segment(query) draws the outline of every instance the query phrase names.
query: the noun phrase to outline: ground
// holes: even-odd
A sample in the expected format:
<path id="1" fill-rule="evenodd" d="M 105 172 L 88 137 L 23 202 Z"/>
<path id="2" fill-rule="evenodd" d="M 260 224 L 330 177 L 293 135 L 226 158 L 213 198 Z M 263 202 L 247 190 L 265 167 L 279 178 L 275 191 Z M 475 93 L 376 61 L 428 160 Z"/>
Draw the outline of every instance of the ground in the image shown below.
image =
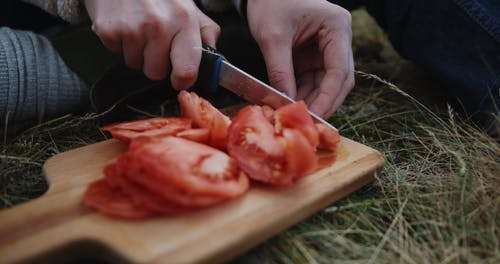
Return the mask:
<path id="1" fill-rule="evenodd" d="M 334 262 L 407 263 L 500 263 L 500 177 L 500 146 L 496 140 L 476 129 L 469 123 L 460 120 L 434 93 L 440 86 L 417 66 L 400 58 L 391 48 L 383 33 L 362 10 L 353 14 L 354 51 L 356 63 L 356 86 L 341 109 L 329 120 L 340 129 L 343 136 L 370 146 L 382 152 L 386 160 L 385 168 L 372 183 L 346 198 L 332 205 L 238 258 L 234 263 L 330 263 Z M 67 150 L 105 139 L 105 135 L 97 130 L 97 121 L 90 115 L 80 116 L 65 116 L 41 125 L 15 137 L 4 139 L 0 161 L 0 206 L 5 208 L 41 195 L 47 187 L 42 175 L 41 166 L 48 157 Z M 74 53 L 62 43 L 78 43 L 85 46 L 87 41 L 96 42 L 86 38 L 82 40 L 76 36 L 55 40 L 70 65 L 84 65 L 76 70 L 89 82 L 95 81 L 104 70 L 106 63 L 114 57 L 102 49 L 94 50 L 98 55 L 89 57 L 83 53 Z"/>

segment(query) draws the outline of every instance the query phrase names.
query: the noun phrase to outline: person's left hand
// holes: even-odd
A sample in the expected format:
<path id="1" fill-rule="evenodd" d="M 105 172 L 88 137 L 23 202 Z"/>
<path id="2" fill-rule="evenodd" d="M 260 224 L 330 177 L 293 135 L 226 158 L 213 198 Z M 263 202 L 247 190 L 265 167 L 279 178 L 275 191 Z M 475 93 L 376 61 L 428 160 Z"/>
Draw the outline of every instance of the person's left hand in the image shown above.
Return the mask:
<path id="1" fill-rule="evenodd" d="M 264 56 L 271 85 L 283 91 L 291 97 L 298 100 L 304 99 L 310 110 L 323 117 L 328 117 L 336 111 L 354 85 L 354 66 L 351 43 L 352 37 L 350 12 L 340 7 L 323 0 L 312 0 L 308 1 L 300 0 L 248 0 L 247 16 L 250 29 Z M 294 76 L 298 77 L 297 82 Z"/>

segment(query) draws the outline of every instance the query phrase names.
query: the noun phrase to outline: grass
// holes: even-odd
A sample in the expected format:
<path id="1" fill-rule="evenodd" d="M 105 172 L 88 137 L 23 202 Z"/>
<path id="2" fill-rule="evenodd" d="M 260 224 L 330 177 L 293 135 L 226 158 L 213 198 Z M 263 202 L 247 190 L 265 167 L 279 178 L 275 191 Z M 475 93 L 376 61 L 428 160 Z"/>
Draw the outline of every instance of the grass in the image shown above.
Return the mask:
<path id="1" fill-rule="evenodd" d="M 357 84 L 343 106 L 331 120 L 341 130 L 342 135 L 377 149 L 385 155 L 386 165 L 374 182 L 252 250 L 234 261 L 236 263 L 350 263 L 354 262 L 375 263 L 500 263 L 500 152 L 500 145 L 497 141 L 456 116 L 446 105 L 423 104 L 419 94 L 413 95 L 411 91 L 431 90 L 438 85 L 431 78 L 421 78 L 426 74 L 415 70 L 415 66 L 399 58 L 391 49 L 382 33 L 372 24 L 368 27 L 364 25 L 370 19 L 362 13 L 356 13 L 354 19 L 354 51 L 356 55 Z M 8 207 L 41 195 L 47 187 L 42 175 L 41 166 L 48 157 L 67 150 L 102 140 L 106 137 L 98 131 L 96 122 L 88 116 L 65 116 L 30 130 L 14 138 L 3 141 L 0 159 L 0 207 Z M 424 96 L 425 101 L 434 99 Z"/>

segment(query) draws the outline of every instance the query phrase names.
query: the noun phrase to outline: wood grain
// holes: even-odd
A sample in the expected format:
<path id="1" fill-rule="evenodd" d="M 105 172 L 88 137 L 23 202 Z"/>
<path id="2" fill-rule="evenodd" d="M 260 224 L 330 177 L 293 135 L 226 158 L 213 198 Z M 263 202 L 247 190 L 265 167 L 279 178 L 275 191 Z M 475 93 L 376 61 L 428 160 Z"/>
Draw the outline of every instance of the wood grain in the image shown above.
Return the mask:
<path id="1" fill-rule="evenodd" d="M 82 196 L 88 183 L 102 176 L 102 168 L 125 150 L 126 146 L 115 140 L 105 141 L 59 154 L 49 159 L 44 166 L 44 171 L 50 184 L 48 192 L 39 198 L 0 212 L 0 263 L 11 263 L 21 261 L 55 261 L 80 256 L 103 258 L 111 260 L 121 259 L 137 263 L 192 263 L 223 262 L 229 260 L 282 231 L 356 190 L 373 180 L 373 176 L 383 165 L 383 159 L 380 153 L 368 147 L 342 137 L 341 147 L 338 152 L 337 160 L 332 166 L 319 171 L 302 179 L 291 187 L 277 188 L 262 186 L 255 186 L 244 196 L 210 208 L 175 216 L 158 217 L 146 220 L 133 221 L 116 219 L 97 214 L 82 205 Z"/>

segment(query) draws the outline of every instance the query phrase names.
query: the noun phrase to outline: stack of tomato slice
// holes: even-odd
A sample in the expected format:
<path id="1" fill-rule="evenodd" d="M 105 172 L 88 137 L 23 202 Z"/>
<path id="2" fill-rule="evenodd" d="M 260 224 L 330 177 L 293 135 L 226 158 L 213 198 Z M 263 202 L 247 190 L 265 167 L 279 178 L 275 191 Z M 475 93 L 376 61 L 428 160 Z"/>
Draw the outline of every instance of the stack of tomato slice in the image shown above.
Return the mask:
<path id="1" fill-rule="evenodd" d="M 290 185 L 298 179 L 332 163 L 340 137 L 338 133 L 323 125 L 314 123 L 303 101 L 274 110 L 266 106 L 253 105 L 245 107 L 238 112 L 232 121 L 214 107 L 207 101 L 193 93 L 183 91 L 178 94 L 181 110 L 181 117 L 154 118 L 114 124 L 103 127 L 102 130 L 110 132 L 113 137 L 129 145 L 128 150 L 119 156 L 114 163 L 107 165 L 104 169 L 105 177 L 90 184 L 84 195 L 84 204 L 107 215 L 124 218 L 142 218 L 160 214 L 174 214 L 194 209 L 207 207 L 244 194 L 249 188 L 249 178 L 272 185 Z M 319 155 L 319 150 L 324 150 L 323 155 Z"/>

